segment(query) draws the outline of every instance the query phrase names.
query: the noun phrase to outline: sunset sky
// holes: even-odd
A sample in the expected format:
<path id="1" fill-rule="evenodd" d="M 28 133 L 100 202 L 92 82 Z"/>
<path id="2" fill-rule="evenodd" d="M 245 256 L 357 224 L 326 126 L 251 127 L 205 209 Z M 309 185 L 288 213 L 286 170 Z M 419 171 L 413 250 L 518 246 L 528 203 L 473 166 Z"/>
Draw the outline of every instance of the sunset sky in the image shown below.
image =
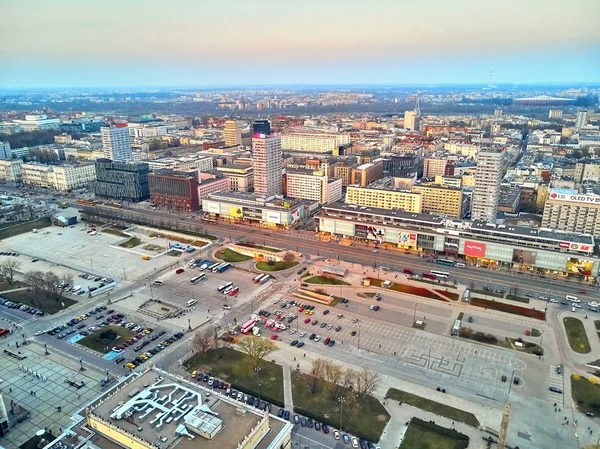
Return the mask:
<path id="1" fill-rule="evenodd" d="M 301 2 L 262 0 L 171 0 L 158 2 L 151 0 L 105 0 L 98 2 L 79 0 L 0 0 L 0 60 L 0 87 L 94 86 L 205 86 L 273 84 L 487 83 L 491 69 L 496 83 L 600 82 L 600 5 L 597 0 L 510 0 L 495 2 L 476 0 L 370 0 L 305 0 Z"/>

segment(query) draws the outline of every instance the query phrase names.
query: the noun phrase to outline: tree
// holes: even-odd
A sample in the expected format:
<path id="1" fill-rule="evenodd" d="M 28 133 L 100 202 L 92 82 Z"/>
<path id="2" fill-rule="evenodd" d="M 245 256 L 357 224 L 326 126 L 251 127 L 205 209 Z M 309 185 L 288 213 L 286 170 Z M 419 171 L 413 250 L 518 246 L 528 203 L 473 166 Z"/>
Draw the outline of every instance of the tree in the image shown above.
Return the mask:
<path id="1" fill-rule="evenodd" d="M 72 286 L 74 283 L 74 279 L 72 274 L 63 274 L 60 278 L 59 286 L 60 290 L 60 294 L 62 295 L 66 289 L 68 285 Z"/>
<path id="2" fill-rule="evenodd" d="M 332 398 L 332 399 L 336 399 L 338 395 L 339 387 L 342 380 L 343 374 L 343 370 L 340 365 L 330 361 L 327 361 L 325 367 L 324 373 L 325 375 L 324 377 L 327 382 L 326 386 Z"/>
<path id="3" fill-rule="evenodd" d="M 311 393 L 313 394 L 317 393 L 319 380 L 324 377 L 325 366 L 327 361 L 323 359 L 315 359 L 312 363 L 310 386 Z"/>
<path id="4" fill-rule="evenodd" d="M 278 349 L 277 345 L 273 341 L 252 335 L 240 340 L 238 344 L 241 350 L 245 353 L 250 356 L 251 360 L 252 368 L 255 369 L 262 366 L 262 363 L 265 357 L 277 349 Z"/>
<path id="5" fill-rule="evenodd" d="M 379 375 L 377 372 L 371 371 L 364 367 L 358 372 L 358 376 L 360 379 L 360 387 L 359 392 L 368 395 L 372 395 L 379 385 L 381 380 Z"/>
<path id="6" fill-rule="evenodd" d="M 357 383 L 356 381 L 359 374 L 358 372 L 351 368 L 347 368 L 344 372 L 342 378 L 342 387 L 350 389 L 354 389 Z"/>
<path id="7" fill-rule="evenodd" d="M 40 271 L 30 271 L 24 274 L 24 280 L 30 287 L 33 292 L 33 299 L 35 305 L 37 303 L 37 299 L 40 294 L 45 291 L 45 287 L 44 272 Z"/>
<path id="8" fill-rule="evenodd" d="M 13 285 L 15 275 L 20 267 L 22 263 L 17 260 L 13 259 L 5 259 L 0 265 L 0 274 L 5 278 L 9 285 Z"/>
<path id="9" fill-rule="evenodd" d="M 59 276 L 55 273 L 51 271 L 47 271 L 49 272 L 44 273 L 43 281 L 43 290 L 48 297 L 52 297 L 56 299 L 60 297 L 61 292 L 61 288 L 60 284 L 61 280 Z"/>
<path id="10" fill-rule="evenodd" d="M 208 331 L 206 332 L 196 332 L 192 340 L 192 343 L 194 347 L 199 353 L 204 354 L 211 348 L 211 341 L 212 337 Z"/>
<path id="11" fill-rule="evenodd" d="M 284 262 L 289 263 L 291 263 L 295 261 L 295 256 L 294 254 L 290 252 L 286 252 L 283 257 Z"/>

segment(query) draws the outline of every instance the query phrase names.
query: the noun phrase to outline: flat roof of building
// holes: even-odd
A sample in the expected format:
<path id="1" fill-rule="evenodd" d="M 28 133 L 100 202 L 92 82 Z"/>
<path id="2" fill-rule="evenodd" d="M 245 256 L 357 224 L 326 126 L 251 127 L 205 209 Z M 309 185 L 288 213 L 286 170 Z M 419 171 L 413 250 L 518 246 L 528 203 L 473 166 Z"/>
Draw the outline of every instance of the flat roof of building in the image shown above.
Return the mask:
<path id="1" fill-rule="evenodd" d="M 323 206 L 323 210 L 327 211 L 329 210 L 342 213 L 347 212 L 362 214 L 376 215 L 386 217 L 407 221 L 416 221 L 433 225 L 438 227 L 443 225 L 445 218 L 421 213 L 413 213 L 398 209 L 391 209 L 393 210 L 371 207 L 359 206 L 354 204 L 350 204 L 341 202 L 335 202 Z"/>

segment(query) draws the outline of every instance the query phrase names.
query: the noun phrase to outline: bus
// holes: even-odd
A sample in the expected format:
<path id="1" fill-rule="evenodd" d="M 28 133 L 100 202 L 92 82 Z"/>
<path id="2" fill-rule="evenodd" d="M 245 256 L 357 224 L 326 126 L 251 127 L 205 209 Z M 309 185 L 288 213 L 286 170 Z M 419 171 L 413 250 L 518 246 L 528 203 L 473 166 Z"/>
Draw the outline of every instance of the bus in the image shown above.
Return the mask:
<path id="1" fill-rule="evenodd" d="M 581 302 L 579 298 L 576 296 L 568 295 L 567 294 L 565 298 L 568 302 L 569 301 L 576 303 L 580 303 Z"/>
<path id="2" fill-rule="evenodd" d="M 232 286 L 233 286 L 233 282 L 229 282 L 225 284 L 218 287 L 217 290 L 220 294 L 221 293 L 228 288 Z"/>
<path id="3" fill-rule="evenodd" d="M 187 307 L 188 306 L 191 306 L 197 303 L 197 300 L 196 299 L 192 299 L 186 302 Z"/>
<path id="4" fill-rule="evenodd" d="M 455 322 L 451 332 L 451 336 L 459 336 L 460 332 L 461 325 L 461 321 L 457 319 Z"/>
<path id="5" fill-rule="evenodd" d="M 191 284 L 195 284 L 200 281 L 204 280 L 206 278 L 206 274 L 205 273 L 201 273 L 201 274 L 192 278 L 191 278 L 190 282 Z"/>
<path id="6" fill-rule="evenodd" d="M 439 278 L 448 278 L 450 274 L 447 272 L 440 271 L 436 270 L 430 270 L 430 273 L 436 277 Z"/>
<path id="7" fill-rule="evenodd" d="M 217 271 L 221 266 L 225 264 L 225 262 L 221 262 L 208 268 L 214 273 L 217 272 Z"/>
<path id="8" fill-rule="evenodd" d="M 229 296 L 233 296 L 237 294 L 240 290 L 239 287 L 234 287 L 228 294 Z"/>
<path id="9" fill-rule="evenodd" d="M 207 218 L 201 218 L 200 221 L 204 223 L 213 224 L 217 224 L 217 221 L 215 219 Z"/>
<path id="10" fill-rule="evenodd" d="M 259 283 L 263 276 L 264 278 L 265 274 L 260 274 L 258 275 L 253 278 L 253 282 L 255 283 Z"/>
<path id="11" fill-rule="evenodd" d="M 256 324 L 257 320 L 253 318 L 250 319 L 250 320 L 245 323 L 241 326 L 240 331 L 243 334 L 248 334 Z"/>
<path id="12" fill-rule="evenodd" d="M 219 273 L 222 273 L 226 271 L 232 267 L 230 263 L 226 263 L 219 267 L 218 267 L 216 271 Z"/>
<path id="13" fill-rule="evenodd" d="M 441 265 L 450 266 L 454 266 L 454 261 L 446 259 L 436 259 L 436 263 Z"/>
<path id="14" fill-rule="evenodd" d="M 219 266 L 222 263 L 216 262 L 218 263 L 215 263 L 209 266 L 207 269 L 212 271 L 215 267 Z"/>
<path id="15" fill-rule="evenodd" d="M 265 276 L 259 281 L 259 285 L 260 283 L 261 285 L 265 283 L 270 279 L 270 275 L 266 275 L 265 273 Z"/>

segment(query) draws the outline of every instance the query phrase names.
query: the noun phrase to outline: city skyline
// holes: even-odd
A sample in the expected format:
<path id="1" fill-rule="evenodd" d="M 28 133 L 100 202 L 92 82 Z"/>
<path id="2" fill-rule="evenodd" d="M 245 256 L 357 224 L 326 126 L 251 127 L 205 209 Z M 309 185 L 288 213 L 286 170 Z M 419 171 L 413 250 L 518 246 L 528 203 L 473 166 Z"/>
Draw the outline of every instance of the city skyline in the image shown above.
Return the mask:
<path id="1" fill-rule="evenodd" d="M 428 1 L 417 5 L 401 2 L 381 1 L 369 10 L 351 2 L 330 2 L 323 4 L 310 0 L 300 10 L 268 0 L 249 3 L 233 1 L 223 4 L 195 4 L 182 0 L 156 5 L 133 1 L 122 4 L 108 0 L 101 9 L 66 0 L 60 9 L 35 0 L 25 5 L 3 1 L 0 8 L 8 19 L 3 30 L 7 37 L 0 46 L 0 57 L 9 62 L 0 79 L 0 84 L 7 87 L 213 86 L 355 84 L 427 84 L 431 83 L 486 84 L 493 71 L 493 83 L 587 83 L 600 81 L 600 33 L 594 23 L 594 1 L 578 0 L 569 7 L 571 21 L 564 20 L 563 2 L 525 3 L 513 1 L 487 6 L 483 12 L 473 0 L 449 2 Z"/>

